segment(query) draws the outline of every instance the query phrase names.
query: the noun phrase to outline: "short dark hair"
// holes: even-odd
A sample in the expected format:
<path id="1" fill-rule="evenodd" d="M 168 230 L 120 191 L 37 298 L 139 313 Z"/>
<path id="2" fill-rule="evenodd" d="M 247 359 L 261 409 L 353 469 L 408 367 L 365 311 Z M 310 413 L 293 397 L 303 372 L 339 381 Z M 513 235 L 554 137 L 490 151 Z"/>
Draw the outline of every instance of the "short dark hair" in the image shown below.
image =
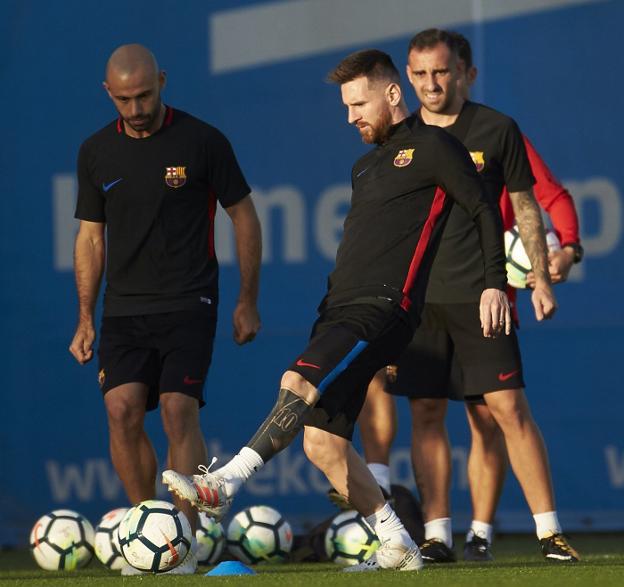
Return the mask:
<path id="1" fill-rule="evenodd" d="M 459 41 L 457 37 L 458 33 L 434 28 L 430 28 L 417 33 L 410 41 L 408 48 L 408 55 L 412 50 L 421 51 L 431 49 L 441 43 L 445 44 L 448 48 L 456 57 L 460 57 L 459 52 Z"/>
<path id="2" fill-rule="evenodd" d="M 327 75 L 327 80 L 340 85 L 351 81 L 359 77 L 365 77 L 372 81 L 377 81 L 386 80 L 397 83 L 400 83 L 400 75 L 390 56 L 385 52 L 375 49 L 366 49 L 358 51 L 347 56 Z"/>
<path id="3" fill-rule="evenodd" d="M 449 31 L 450 35 L 455 38 L 457 49 L 457 54 L 460 60 L 464 61 L 466 70 L 470 69 L 473 65 L 473 61 L 471 45 L 467 38 L 460 33 L 453 31 Z"/>

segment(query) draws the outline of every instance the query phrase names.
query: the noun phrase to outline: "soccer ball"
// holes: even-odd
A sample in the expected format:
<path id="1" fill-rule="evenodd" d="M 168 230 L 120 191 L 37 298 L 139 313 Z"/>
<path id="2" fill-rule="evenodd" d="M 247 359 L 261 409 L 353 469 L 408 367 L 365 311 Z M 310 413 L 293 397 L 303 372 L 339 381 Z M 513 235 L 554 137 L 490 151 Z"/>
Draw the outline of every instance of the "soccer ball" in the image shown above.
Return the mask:
<path id="1" fill-rule="evenodd" d="M 292 546 L 293 535 L 290 525 L 277 510 L 267 506 L 253 506 L 238 513 L 231 521 L 227 530 L 227 543 L 229 552 L 244 563 L 249 564 L 255 564 L 263 561 L 282 562 L 287 558 Z"/>
<path id="2" fill-rule="evenodd" d="M 104 565 L 113 570 L 120 570 L 126 563 L 121 553 L 118 536 L 118 528 L 121 521 L 127 512 L 129 508 L 117 508 L 106 513 L 101 519 L 95 530 L 95 538 L 94 543 L 95 555 Z"/>
<path id="3" fill-rule="evenodd" d="M 527 275 L 532 269 L 530 261 L 522 243 L 517 225 L 504 232 L 506 260 L 507 280 L 510 286 L 517 288 L 527 288 Z M 546 240 L 549 252 L 561 249 L 560 243 L 556 235 L 552 230 L 548 229 L 546 232 Z"/>
<path id="4" fill-rule="evenodd" d="M 325 547 L 328 558 L 336 563 L 344 565 L 354 565 L 367 560 L 380 545 L 379 540 L 364 518 L 355 509 L 339 513 L 332 521 L 325 535 Z"/>
<path id="5" fill-rule="evenodd" d="M 157 500 L 146 500 L 129 510 L 120 522 L 118 530 L 119 543 L 123 557 L 133 567 L 141 571 L 157 573 L 171 570 L 184 560 L 191 546 L 192 533 L 187 517 L 169 502 Z"/>
<path id="6" fill-rule="evenodd" d="M 214 518 L 210 517 L 204 512 L 200 512 L 198 518 L 198 525 L 196 530 L 197 548 L 196 554 L 199 564 L 208 565 L 215 564 L 223 552 L 225 545 L 225 534 L 222 525 L 214 520 Z"/>
<path id="7" fill-rule="evenodd" d="M 62 509 L 53 511 L 39 518 L 33 527 L 30 534 L 30 545 L 31 551 L 38 565 L 45 570 L 73 570 L 83 567 L 91 560 L 93 553 L 94 530 L 89 521 L 76 511 Z"/>

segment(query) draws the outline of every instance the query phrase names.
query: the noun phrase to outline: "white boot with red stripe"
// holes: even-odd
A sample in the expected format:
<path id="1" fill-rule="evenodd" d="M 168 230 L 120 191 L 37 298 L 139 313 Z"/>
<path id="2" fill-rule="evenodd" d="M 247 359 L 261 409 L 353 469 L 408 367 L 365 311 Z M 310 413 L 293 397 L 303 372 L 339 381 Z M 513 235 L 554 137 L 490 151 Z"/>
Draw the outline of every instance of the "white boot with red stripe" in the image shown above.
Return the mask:
<path id="1" fill-rule="evenodd" d="M 208 472 L 210 468 L 216 460 L 215 458 L 208 467 L 201 465 L 197 468 L 204 474 L 187 476 L 172 470 L 163 471 L 162 478 L 163 483 L 167 485 L 170 492 L 189 502 L 199 510 L 207 513 L 218 521 L 222 519 L 230 508 L 232 500 L 225 492 L 225 481 L 220 474 Z"/>

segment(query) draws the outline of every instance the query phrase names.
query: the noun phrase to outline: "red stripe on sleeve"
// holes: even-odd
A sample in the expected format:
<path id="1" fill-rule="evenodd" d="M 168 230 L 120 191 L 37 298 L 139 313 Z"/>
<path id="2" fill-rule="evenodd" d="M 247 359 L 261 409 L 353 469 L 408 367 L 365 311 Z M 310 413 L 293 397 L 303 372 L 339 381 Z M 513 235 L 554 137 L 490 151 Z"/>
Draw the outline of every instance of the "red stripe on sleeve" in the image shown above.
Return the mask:
<path id="1" fill-rule="evenodd" d="M 404 296 L 400 306 L 405 310 L 409 310 L 411 303 L 409 296 L 415 282 L 419 268 L 431 238 L 432 231 L 443 209 L 446 197 L 445 192 L 439 187 L 437 187 L 434 196 L 430 212 L 425 222 L 413 256 L 402 292 Z"/>

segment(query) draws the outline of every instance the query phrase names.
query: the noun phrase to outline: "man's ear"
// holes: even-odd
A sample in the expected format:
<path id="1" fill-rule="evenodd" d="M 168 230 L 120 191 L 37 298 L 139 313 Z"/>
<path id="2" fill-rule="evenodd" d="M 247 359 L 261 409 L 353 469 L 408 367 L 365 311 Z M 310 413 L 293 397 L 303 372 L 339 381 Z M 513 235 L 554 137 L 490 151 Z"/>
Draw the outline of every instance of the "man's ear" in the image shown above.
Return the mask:
<path id="1" fill-rule="evenodd" d="M 397 106 L 401 101 L 402 95 L 402 91 L 400 86 L 397 82 L 392 82 L 386 87 L 385 94 L 386 98 L 388 102 L 391 106 Z"/>

